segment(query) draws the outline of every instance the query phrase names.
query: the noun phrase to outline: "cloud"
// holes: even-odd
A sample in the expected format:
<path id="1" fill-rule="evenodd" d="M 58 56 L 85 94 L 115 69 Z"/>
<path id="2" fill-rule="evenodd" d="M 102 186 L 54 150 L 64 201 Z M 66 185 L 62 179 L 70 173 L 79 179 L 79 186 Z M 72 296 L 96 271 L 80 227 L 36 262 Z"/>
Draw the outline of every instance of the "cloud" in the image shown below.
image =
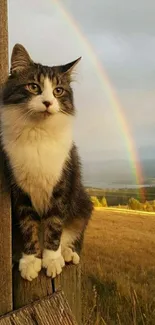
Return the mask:
<path id="1" fill-rule="evenodd" d="M 118 34 L 127 34 L 144 33 L 152 35 L 155 35 L 154 26 L 154 20 L 155 4 L 154 0 L 149 0 L 149 2 L 138 0 L 134 1 L 134 0 L 129 1 L 119 0 L 104 0 L 87 0 L 83 1 L 81 6 L 81 1 L 61 0 L 62 5 L 72 12 L 72 13 L 80 23 L 85 31 L 89 32 L 102 33 L 106 31 L 114 32 Z"/>

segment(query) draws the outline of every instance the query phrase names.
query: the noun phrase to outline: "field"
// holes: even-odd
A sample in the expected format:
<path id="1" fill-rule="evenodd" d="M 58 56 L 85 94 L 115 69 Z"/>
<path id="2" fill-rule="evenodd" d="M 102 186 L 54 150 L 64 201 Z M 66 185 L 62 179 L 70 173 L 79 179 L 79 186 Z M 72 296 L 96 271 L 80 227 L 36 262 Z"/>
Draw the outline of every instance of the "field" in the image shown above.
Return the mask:
<path id="1" fill-rule="evenodd" d="M 138 325 L 155 325 L 155 218 L 154 214 L 144 213 L 125 212 L 106 209 L 102 211 L 94 211 L 94 213 L 85 235 L 82 259 L 83 285 L 82 283 L 83 293 L 83 325 Z"/>

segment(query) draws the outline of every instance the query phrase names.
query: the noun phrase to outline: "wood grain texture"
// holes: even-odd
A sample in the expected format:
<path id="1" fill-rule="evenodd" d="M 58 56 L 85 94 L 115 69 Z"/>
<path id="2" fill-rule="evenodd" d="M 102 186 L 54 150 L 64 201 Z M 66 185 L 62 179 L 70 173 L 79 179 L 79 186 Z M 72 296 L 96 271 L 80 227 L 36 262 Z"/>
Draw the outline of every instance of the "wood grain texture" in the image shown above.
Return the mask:
<path id="1" fill-rule="evenodd" d="M 45 274 L 44 269 L 40 272 L 38 277 L 31 282 L 24 280 L 21 276 L 19 271 L 18 270 L 18 264 L 16 264 L 13 269 L 13 310 L 18 309 L 39 299 L 43 298 L 52 294 L 53 293 L 52 286 L 52 282 L 51 278 L 47 277 Z"/>
<path id="2" fill-rule="evenodd" d="M 0 315 L 9 312 L 12 308 L 12 250 L 11 245 L 12 247 L 12 239 L 11 232 L 12 234 L 11 225 L 11 204 L 10 195 L 6 188 L 5 184 L 4 173 L 4 163 L 2 153 L 0 149 Z M 1 0 L 0 3 L 0 90 L 8 74 L 8 40 L 7 9 L 7 0 Z"/>
<path id="3" fill-rule="evenodd" d="M 7 0 L 1 0 L 0 3 L 0 83 L 2 84 L 6 80 L 8 73 L 8 31 L 7 12 Z"/>
<path id="4" fill-rule="evenodd" d="M 79 325 L 83 324 L 82 323 L 81 298 L 81 267 L 80 265 L 76 266 L 72 265 L 67 265 L 63 270 L 62 274 L 55 279 L 54 282 L 54 286 L 55 290 L 59 290 L 61 288 L 63 291 L 73 313 Z"/>
<path id="5" fill-rule="evenodd" d="M 60 291 L 56 293 L 54 293 L 54 294 L 29 305 L 16 311 L 11 313 L 4 317 L 0 318 L 0 325 L 77 325 L 68 303 L 64 296 L 64 294 Z"/>

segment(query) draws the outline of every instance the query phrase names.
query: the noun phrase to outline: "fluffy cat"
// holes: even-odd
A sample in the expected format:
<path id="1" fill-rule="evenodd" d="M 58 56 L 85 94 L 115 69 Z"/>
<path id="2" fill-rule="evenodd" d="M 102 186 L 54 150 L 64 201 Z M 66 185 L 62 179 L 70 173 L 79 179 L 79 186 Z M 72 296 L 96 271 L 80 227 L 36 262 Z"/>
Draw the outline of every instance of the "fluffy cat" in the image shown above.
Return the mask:
<path id="1" fill-rule="evenodd" d="M 12 204 L 13 224 L 18 226 L 22 237 L 23 244 L 22 255 L 19 261 L 19 269 L 23 278 L 31 281 L 38 276 L 41 267 L 45 268 L 47 276 L 54 277 L 61 273 L 62 269 L 66 262 L 79 263 L 77 244 L 81 241 L 92 212 L 92 204 L 82 184 L 81 177 L 81 167 L 77 149 L 73 141 L 73 125 L 75 114 L 73 95 L 71 84 L 73 70 L 81 58 L 65 65 L 49 67 L 33 62 L 25 48 L 21 44 L 16 44 L 13 49 L 11 59 L 11 68 L 9 77 L 4 86 L 2 94 L 1 119 L 1 144 L 6 163 L 5 165 L 12 194 Z"/>

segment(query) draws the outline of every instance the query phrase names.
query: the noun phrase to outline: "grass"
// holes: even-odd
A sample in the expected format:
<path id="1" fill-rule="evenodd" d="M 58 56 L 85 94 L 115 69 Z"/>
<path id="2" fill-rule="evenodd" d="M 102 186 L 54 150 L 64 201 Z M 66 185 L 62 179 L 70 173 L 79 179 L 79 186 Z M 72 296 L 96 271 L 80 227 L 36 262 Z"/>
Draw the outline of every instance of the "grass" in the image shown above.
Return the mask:
<path id="1" fill-rule="evenodd" d="M 116 210 L 95 211 L 87 230 L 85 236 L 82 259 L 82 263 L 83 281 L 82 285 L 83 291 L 83 324 L 86 325 L 139 325 L 155 325 L 155 216 L 151 214 L 131 213 L 126 214 Z"/>

